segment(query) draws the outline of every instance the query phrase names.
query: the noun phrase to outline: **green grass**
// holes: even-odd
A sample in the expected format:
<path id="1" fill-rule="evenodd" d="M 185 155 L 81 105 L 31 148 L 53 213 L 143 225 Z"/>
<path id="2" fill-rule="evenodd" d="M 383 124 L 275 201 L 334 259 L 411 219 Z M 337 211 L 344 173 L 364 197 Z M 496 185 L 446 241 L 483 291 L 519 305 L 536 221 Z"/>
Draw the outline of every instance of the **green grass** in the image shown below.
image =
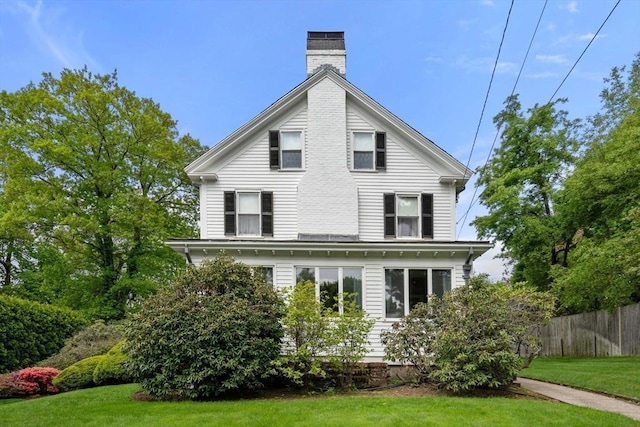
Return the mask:
<path id="1" fill-rule="evenodd" d="M 146 426 L 327 426 L 533 426 L 638 426 L 637 422 L 620 415 L 545 401 L 498 398 L 465 398 L 431 397 L 400 398 L 357 396 L 312 397 L 299 399 L 245 400 L 209 402 L 143 402 L 131 400 L 132 394 L 140 388 L 136 385 L 120 385 L 74 391 L 52 396 L 0 405 L 0 422 L 4 427 L 18 426 Z"/>
<path id="2" fill-rule="evenodd" d="M 605 392 L 640 399 L 640 357 L 575 358 L 560 358 L 551 357 L 535 359 L 529 367 L 520 372 L 520 377 L 544 380 L 562 384 L 570 385 L 592 390 Z"/>

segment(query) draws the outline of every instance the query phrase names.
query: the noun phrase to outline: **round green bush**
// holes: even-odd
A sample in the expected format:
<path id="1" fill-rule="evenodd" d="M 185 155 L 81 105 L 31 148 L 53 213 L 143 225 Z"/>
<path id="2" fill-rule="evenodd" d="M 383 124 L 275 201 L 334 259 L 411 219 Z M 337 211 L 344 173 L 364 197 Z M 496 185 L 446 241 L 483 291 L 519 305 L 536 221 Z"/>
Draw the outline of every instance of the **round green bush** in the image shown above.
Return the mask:
<path id="1" fill-rule="evenodd" d="M 221 256 L 212 261 L 207 260 L 199 267 L 192 267 L 172 283 L 144 301 L 125 329 L 127 343 L 123 349 L 130 357 L 127 367 L 134 377 L 151 396 L 162 398 L 187 398 L 196 399 L 216 396 L 238 389 L 259 387 L 279 354 L 283 331 L 280 322 L 285 304 L 272 287 L 266 284 L 261 274 L 255 274 L 253 269 L 226 256 Z"/>
<path id="2" fill-rule="evenodd" d="M 59 373 L 53 380 L 53 385 L 63 391 L 67 391 L 84 388 L 88 388 L 94 386 L 93 375 L 96 367 L 106 355 L 99 355 L 83 359 L 70 366 Z"/>
<path id="3" fill-rule="evenodd" d="M 130 382 L 130 377 L 124 367 L 124 364 L 128 358 L 127 355 L 122 352 L 122 348 L 126 340 L 122 340 L 107 352 L 97 365 L 93 373 L 93 382 L 97 385 L 120 384 Z"/>

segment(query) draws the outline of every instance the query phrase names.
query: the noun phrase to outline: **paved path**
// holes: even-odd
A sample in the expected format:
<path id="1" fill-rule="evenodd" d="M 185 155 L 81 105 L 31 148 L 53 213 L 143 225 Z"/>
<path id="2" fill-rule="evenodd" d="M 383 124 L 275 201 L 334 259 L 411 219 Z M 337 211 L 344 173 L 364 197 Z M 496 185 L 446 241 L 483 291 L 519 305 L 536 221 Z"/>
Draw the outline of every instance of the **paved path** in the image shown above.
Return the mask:
<path id="1" fill-rule="evenodd" d="M 636 420 L 640 420 L 640 404 L 634 404 L 603 395 L 554 384 L 523 378 L 519 378 L 516 380 L 523 388 L 557 400 L 563 402 L 579 406 L 588 407 L 604 411 L 619 413 Z"/>

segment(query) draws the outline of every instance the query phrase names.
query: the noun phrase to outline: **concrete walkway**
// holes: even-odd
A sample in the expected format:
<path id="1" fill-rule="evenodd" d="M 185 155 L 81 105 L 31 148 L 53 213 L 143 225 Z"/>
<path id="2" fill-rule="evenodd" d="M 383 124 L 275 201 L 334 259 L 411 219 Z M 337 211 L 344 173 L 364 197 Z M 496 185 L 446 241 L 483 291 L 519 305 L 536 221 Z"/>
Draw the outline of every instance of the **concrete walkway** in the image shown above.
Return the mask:
<path id="1" fill-rule="evenodd" d="M 521 387 L 534 392 L 569 404 L 591 408 L 605 411 L 618 413 L 640 421 L 640 405 L 631 403 L 603 395 L 554 384 L 519 377 L 516 381 L 520 383 Z"/>

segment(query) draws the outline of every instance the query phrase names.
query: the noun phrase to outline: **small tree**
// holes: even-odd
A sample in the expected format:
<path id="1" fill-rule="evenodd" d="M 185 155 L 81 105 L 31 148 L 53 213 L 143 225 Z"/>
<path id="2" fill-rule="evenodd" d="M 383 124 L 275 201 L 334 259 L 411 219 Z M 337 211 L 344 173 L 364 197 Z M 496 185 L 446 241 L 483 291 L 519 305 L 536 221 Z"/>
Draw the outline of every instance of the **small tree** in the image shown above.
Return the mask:
<path id="1" fill-rule="evenodd" d="M 242 388 L 257 388 L 279 354 L 282 331 L 280 320 L 283 314 L 283 302 L 272 287 L 266 284 L 263 277 L 244 264 L 234 262 L 232 258 L 222 255 L 211 261 L 205 260 L 200 267 L 192 267 L 171 284 L 143 302 L 139 311 L 132 316 L 125 330 L 127 341 L 123 351 L 131 357 L 127 364 L 129 371 L 148 393 L 155 397 L 205 398 L 219 395 Z"/>

